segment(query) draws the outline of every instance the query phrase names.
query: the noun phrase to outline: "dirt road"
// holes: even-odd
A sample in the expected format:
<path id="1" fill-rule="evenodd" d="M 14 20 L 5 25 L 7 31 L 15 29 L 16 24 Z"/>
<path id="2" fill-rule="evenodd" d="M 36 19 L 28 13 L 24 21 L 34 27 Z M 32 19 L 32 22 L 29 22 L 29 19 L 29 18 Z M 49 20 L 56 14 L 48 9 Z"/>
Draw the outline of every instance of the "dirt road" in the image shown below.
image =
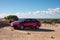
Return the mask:
<path id="1" fill-rule="evenodd" d="M 60 40 L 60 24 L 53 25 L 49 26 L 51 25 L 46 25 L 42 24 L 41 28 L 37 30 L 31 30 L 33 29 L 29 30 L 16 30 L 9 26 L 8 27 L 0 28 L 0 40 Z"/>

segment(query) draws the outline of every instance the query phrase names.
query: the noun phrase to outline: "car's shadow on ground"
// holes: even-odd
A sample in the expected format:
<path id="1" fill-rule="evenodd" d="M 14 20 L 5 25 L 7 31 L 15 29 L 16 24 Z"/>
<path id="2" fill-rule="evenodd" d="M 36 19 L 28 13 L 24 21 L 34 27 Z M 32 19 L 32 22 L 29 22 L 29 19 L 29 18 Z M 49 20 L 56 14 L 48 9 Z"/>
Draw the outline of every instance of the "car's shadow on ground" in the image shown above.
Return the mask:
<path id="1" fill-rule="evenodd" d="M 56 30 L 49 29 L 45 29 L 41 28 L 39 29 L 25 29 L 22 31 L 31 31 L 42 32 L 54 32 Z"/>

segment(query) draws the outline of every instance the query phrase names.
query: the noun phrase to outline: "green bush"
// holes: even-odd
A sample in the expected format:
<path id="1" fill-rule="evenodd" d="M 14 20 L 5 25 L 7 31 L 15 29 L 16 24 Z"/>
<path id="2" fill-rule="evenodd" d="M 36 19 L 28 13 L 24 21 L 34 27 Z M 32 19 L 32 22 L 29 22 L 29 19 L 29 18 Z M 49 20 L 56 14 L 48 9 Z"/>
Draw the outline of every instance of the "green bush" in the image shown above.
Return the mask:
<path id="1" fill-rule="evenodd" d="M 9 19 L 9 22 L 16 21 L 19 19 L 16 15 L 7 15 L 9 16 L 5 17 L 8 21 Z"/>

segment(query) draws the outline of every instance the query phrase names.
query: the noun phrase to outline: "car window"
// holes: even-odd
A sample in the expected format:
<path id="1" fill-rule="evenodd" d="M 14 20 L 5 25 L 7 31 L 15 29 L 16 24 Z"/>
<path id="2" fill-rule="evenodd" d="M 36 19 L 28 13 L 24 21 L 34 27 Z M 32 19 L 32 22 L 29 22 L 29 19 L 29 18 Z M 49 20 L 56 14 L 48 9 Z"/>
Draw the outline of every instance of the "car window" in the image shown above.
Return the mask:
<path id="1" fill-rule="evenodd" d="M 17 21 L 21 22 L 25 21 L 25 19 L 20 19 Z"/>
<path id="2" fill-rule="evenodd" d="M 33 19 L 29 19 L 25 21 L 28 22 L 33 22 L 38 21 Z"/>

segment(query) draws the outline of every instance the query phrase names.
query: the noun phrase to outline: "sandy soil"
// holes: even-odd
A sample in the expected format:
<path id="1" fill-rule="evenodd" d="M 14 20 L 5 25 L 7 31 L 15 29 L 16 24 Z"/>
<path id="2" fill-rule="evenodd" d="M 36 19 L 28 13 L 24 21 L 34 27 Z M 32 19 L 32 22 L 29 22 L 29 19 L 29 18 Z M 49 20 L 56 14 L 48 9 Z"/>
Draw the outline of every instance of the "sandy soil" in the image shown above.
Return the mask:
<path id="1" fill-rule="evenodd" d="M 33 29 L 29 30 L 16 30 L 9 26 L 1 28 L 0 29 L 0 40 L 60 40 L 60 24 L 53 25 L 45 24 L 41 24 L 43 25 L 39 28 L 41 29 L 31 30 Z"/>

